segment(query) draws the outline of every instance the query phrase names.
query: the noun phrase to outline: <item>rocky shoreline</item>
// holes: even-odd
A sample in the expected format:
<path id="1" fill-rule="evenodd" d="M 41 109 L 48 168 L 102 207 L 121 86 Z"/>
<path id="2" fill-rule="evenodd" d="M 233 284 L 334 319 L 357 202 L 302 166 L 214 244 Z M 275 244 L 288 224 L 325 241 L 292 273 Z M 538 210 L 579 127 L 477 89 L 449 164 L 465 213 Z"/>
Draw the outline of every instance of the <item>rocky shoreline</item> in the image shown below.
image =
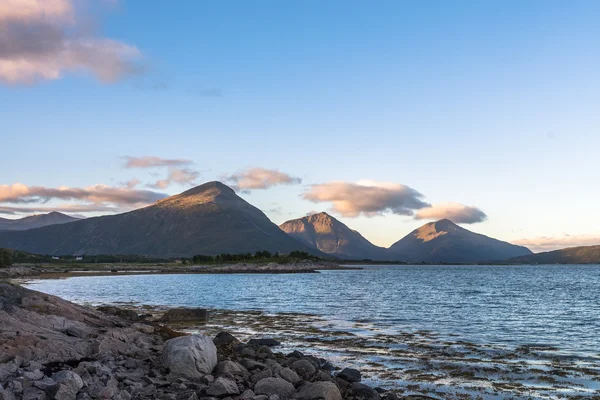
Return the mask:
<path id="1" fill-rule="evenodd" d="M 308 259 L 284 264 L 272 263 L 259 264 L 255 263 L 241 263 L 217 265 L 170 265 L 110 264 L 85 264 L 80 266 L 74 265 L 18 265 L 0 270 L 0 279 L 52 279 L 85 276 L 128 275 L 157 274 L 258 274 L 265 273 L 272 274 L 317 273 L 321 270 L 346 270 L 363 269 L 359 267 L 344 266 L 331 262 L 315 262 Z"/>
<path id="2" fill-rule="evenodd" d="M 208 400 L 224 399 L 241 400 L 328 399 L 400 399 L 395 393 L 361 384 L 361 373 L 354 369 L 338 369 L 326 360 L 295 351 L 285 354 L 277 351 L 280 342 L 267 338 L 255 338 L 243 343 L 227 332 L 219 332 L 213 339 L 201 333 L 190 335 L 173 330 L 169 325 L 170 317 L 154 322 L 142 320 L 137 312 L 116 307 L 95 309 L 74 304 L 56 297 L 0 281 L 0 400 L 24 399 L 29 400 L 59 399 L 70 400 L 103 399 L 125 400 L 129 399 Z M 175 312 L 175 319 L 200 320 L 205 317 L 201 311 Z M 402 397 L 408 399 L 428 398 L 414 395 Z"/>

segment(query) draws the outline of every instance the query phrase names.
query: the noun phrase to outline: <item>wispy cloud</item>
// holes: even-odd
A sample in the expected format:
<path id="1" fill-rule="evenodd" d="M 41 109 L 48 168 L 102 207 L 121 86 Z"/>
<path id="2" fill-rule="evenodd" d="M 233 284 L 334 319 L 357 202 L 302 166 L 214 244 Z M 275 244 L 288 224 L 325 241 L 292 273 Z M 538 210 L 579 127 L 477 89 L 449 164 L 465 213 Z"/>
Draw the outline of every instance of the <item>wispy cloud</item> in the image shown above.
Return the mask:
<path id="1" fill-rule="evenodd" d="M 355 183 L 339 181 L 334 181 L 326 183 L 310 185 L 302 197 L 315 203 L 327 202 L 332 204 L 332 211 L 347 217 L 356 217 L 363 215 L 370 217 L 387 213 L 410 216 L 417 210 L 430 205 L 422 200 L 424 196 L 417 191 L 405 185 L 392 183 L 371 181 L 360 181 Z"/>
<path id="2" fill-rule="evenodd" d="M 47 213 L 55 211 L 65 213 L 78 213 L 99 212 L 115 212 L 122 211 L 117 207 L 100 204 L 62 204 L 64 205 L 48 206 L 34 206 L 18 207 L 0 206 L 0 214 L 15 215 L 25 213 Z M 76 214 L 75 217 L 85 217 L 82 215 Z"/>
<path id="3" fill-rule="evenodd" d="M 155 183 L 146 185 L 149 187 L 156 189 L 165 189 L 173 183 L 192 185 L 196 184 L 196 180 L 199 176 L 199 172 L 191 169 L 183 168 L 170 168 L 168 175 L 166 179 L 158 180 Z"/>
<path id="4" fill-rule="evenodd" d="M 539 252 L 550 251 L 570 247 L 600 245 L 600 234 L 582 234 L 574 235 L 564 234 L 557 236 L 545 236 L 513 241 L 514 244 L 525 246 L 535 252 Z"/>
<path id="5" fill-rule="evenodd" d="M 448 219 L 456 223 L 471 224 L 485 221 L 487 219 L 487 215 L 483 211 L 476 207 L 463 205 L 458 203 L 447 202 L 434 204 L 432 206 L 420 209 L 415 215 L 415 219 L 420 220 L 433 220 Z"/>
<path id="6" fill-rule="evenodd" d="M 9 185 L 0 185 L 0 204 L 18 204 L 22 206 L 0 206 L 3 213 L 41 212 L 52 211 L 77 212 L 108 211 L 123 211 L 148 205 L 153 203 L 167 196 L 166 194 L 147 190 L 138 190 L 126 187 L 115 187 L 99 184 L 81 188 L 74 188 L 63 186 L 56 188 L 51 188 L 39 186 L 30 186 L 19 183 Z M 52 200 L 81 202 L 72 204 L 63 204 L 55 206 L 40 206 Z"/>
<path id="7" fill-rule="evenodd" d="M 267 189 L 279 185 L 288 185 L 299 184 L 303 181 L 301 178 L 292 176 L 277 170 L 261 168 L 249 168 L 247 169 L 228 176 L 223 177 L 224 182 L 230 185 L 235 191 L 247 191 L 261 189 Z"/>
<path id="8" fill-rule="evenodd" d="M 108 83 L 116 81 L 126 76 L 140 73 L 143 69 L 139 62 L 142 56 L 140 50 L 135 47 L 122 42 L 99 36 L 91 27 L 98 22 L 88 16 L 82 17 L 73 0 L 3 0 L 0 4 L 0 83 L 11 85 L 29 85 L 40 81 L 59 79 L 66 72 L 88 72 L 101 81 Z"/>
<path id="9" fill-rule="evenodd" d="M 123 158 L 125 161 L 124 168 L 142 168 L 173 167 L 178 167 L 187 166 L 193 164 L 192 160 L 182 159 L 167 159 L 159 157 L 153 156 L 146 156 L 138 157 L 124 156 Z"/>

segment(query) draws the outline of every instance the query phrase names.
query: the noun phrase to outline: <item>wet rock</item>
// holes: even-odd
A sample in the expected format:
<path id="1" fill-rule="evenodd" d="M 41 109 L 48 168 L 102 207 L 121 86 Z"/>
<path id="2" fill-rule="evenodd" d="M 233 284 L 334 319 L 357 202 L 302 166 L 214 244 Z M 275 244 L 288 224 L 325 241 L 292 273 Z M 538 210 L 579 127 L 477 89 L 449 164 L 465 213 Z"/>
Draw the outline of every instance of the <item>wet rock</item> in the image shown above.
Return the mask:
<path id="1" fill-rule="evenodd" d="M 352 368 L 344 368 L 337 376 L 345 381 L 353 383 L 362 381 L 361 380 L 361 375 L 360 371 Z"/>
<path id="2" fill-rule="evenodd" d="M 196 323 L 200 324 L 207 323 L 209 319 L 209 311 L 205 309 L 197 308 L 179 308 L 175 309 L 170 309 L 161 317 L 160 321 L 168 323 Z"/>
<path id="3" fill-rule="evenodd" d="M 282 343 L 277 340 L 272 338 L 262 338 L 258 339 L 253 339 L 249 340 L 247 344 L 251 346 L 266 346 L 271 347 L 280 346 L 281 344 Z"/>
<path id="4" fill-rule="evenodd" d="M 342 400 L 342 397 L 340 391 L 336 385 L 332 382 L 316 382 L 314 383 L 306 383 L 300 387 L 296 397 L 297 400 L 312 400 L 316 399 L 327 400 Z"/>
<path id="5" fill-rule="evenodd" d="M 228 332 L 221 332 L 217 334 L 213 340 L 214 344 L 218 347 L 225 346 L 234 346 L 240 343 L 240 341 Z"/>
<path id="6" fill-rule="evenodd" d="M 75 400 L 78 392 L 84 385 L 83 381 L 79 375 L 71 371 L 63 370 L 53 375 L 52 378 L 58 385 L 58 389 L 55 395 L 56 399 L 67 400 Z"/>
<path id="7" fill-rule="evenodd" d="M 316 371 L 315 366 L 309 361 L 305 359 L 301 359 L 293 362 L 291 368 L 301 377 L 305 380 L 309 380 Z"/>
<path id="8" fill-rule="evenodd" d="M 255 384 L 254 390 L 256 394 L 269 396 L 274 395 L 278 395 L 280 399 L 284 400 L 286 399 L 290 399 L 295 392 L 294 386 L 289 382 L 284 379 L 280 378 L 269 377 L 262 379 Z"/>
<path id="9" fill-rule="evenodd" d="M 380 400 L 381 398 L 378 392 L 374 389 L 366 385 L 359 383 L 353 383 L 350 390 L 353 396 L 358 400 Z"/>
<path id="10" fill-rule="evenodd" d="M 217 363 L 217 351 L 215 346 L 211 339 L 206 336 L 200 334 L 198 335 L 184 336 L 171 339 L 166 342 L 164 347 L 162 359 L 162 365 L 167 368 L 173 373 L 192 379 L 199 378 L 204 375 L 212 372 Z"/>
<path id="11" fill-rule="evenodd" d="M 223 377 L 219 377 L 211 384 L 206 392 L 209 396 L 224 397 L 230 395 L 234 395 L 239 394 L 239 389 L 234 381 Z"/>

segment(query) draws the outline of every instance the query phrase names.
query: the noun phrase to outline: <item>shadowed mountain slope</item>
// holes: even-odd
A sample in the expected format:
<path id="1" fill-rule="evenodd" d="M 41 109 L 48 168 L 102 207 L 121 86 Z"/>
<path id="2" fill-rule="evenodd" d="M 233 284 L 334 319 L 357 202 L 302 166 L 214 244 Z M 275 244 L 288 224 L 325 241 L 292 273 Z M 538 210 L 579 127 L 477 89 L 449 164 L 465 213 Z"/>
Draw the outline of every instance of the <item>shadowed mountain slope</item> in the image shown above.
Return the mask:
<path id="1" fill-rule="evenodd" d="M 387 252 L 388 259 L 411 262 L 432 262 L 465 263 L 495 260 L 503 260 L 514 257 L 533 254 L 530 250 L 525 247 L 515 245 L 472 232 L 457 225 L 449 220 L 445 219 L 435 222 L 428 223 L 415 230 L 391 246 Z"/>
<path id="2" fill-rule="evenodd" d="M 595 245 L 593 246 L 581 246 L 534 254 L 517 257 L 507 260 L 508 263 L 525 264 L 600 264 L 600 245 Z"/>
<path id="3" fill-rule="evenodd" d="M 150 206 L 122 214 L 91 218 L 61 225 L 56 225 L 20 232 L 0 232 L 0 247 L 12 248 L 38 254 L 65 254 L 78 255 L 101 254 L 135 254 L 162 257 L 187 257 L 199 254 L 214 255 L 224 253 L 242 253 L 266 250 L 273 252 L 308 251 L 319 256 L 323 254 L 308 247 L 285 234 L 258 209 L 241 198 L 230 188 L 219 182 L 209 182 L 177 195 L 161 200 Z"/>
<path id="4" fill-rule="evenodd" d="M 352 229 L 333 217 L 323 212 L 324 213 L 315 214 L 301 218 L 288 221 L 279 226 L 280 228 L 289 235 L 308 245 L 325 253 L 344 259 L 367 259 L 380 260 L 385 258 L 385 249 L 374 245 L 367 240 L 358 232 Z"/>
<path id="5" fill-rule="evenodd" d="M 79 218 L 72 217 L 58 212 L 49 212 L 51 213 L 34 215 L 18 219 L 8 219 L 0 218 L 0 231 L 18 231 L 38 228 L 51 225 L 67 223 L 79 220 Z"/>

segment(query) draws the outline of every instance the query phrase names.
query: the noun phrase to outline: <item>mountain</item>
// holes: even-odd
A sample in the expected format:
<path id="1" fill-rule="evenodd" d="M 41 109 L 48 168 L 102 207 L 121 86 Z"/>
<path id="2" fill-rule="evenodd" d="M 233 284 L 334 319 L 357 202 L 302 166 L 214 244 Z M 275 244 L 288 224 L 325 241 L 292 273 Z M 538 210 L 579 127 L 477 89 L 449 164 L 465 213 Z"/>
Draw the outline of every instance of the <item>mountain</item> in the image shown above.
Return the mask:
<path id="1" fill-rule="evenodd" d="M 72 217 L 58 212 L 51 212 L 47 214 L 34 215 L 15 220 L 0 218 L 0 231 L 18 231 L 32 229 L 51 225 L 68 223 L 79 220 L 79 218 Z"/>
<path id="2" fill-rule="evenodd" d="M 330 255 L 345 259 L 380 259 L 384 258 L 385 249 L 372 244 L 359 233 L 328 214 L 324 212 L 285 222 L 279 227 L 287 234 L 311 247 Z"/>
<path id="3" fill-rule="evenodd" d="M 514 257 L 530 255 L 531 251 L 525 247 L 515 245 L 472 232 L 457 225 L 449 220 L 445 219 L 435 222 L 428 223 L 415 230 L 391 246 L 387 251 L 389 259 L 411 262 L 432 262 L 465 263 L 496 260 L 503 260 Z"/>
<path id="4" fill-rule="evenodd" d="M 272 252 L 308 251 L 317 255 L 324 255 L 308 247 L 285 234 L 259 210 L 242 199 L 230 188 L 219 182 L 210 182 L 171 197 L 159 201 L 153 205 L 126 213 L 85 219 L 67 224 L 55 225 L 19 232 L 0 232 L 0 246 L 38 254 L 69 255 L 118 254 L 145 255 L 159 257 L 189 257 L 197 254 L 214 255 L 222 253 L 243 253 L 264 250 Z"/>
<path id="5" fill-rule="evenodd" d="M 517 257 L 507 260 L 508 263 L 523 264 L 600 264 L 600 245 L 595 245 L 593 246 L 584 246 L 568 248 Z"/>

